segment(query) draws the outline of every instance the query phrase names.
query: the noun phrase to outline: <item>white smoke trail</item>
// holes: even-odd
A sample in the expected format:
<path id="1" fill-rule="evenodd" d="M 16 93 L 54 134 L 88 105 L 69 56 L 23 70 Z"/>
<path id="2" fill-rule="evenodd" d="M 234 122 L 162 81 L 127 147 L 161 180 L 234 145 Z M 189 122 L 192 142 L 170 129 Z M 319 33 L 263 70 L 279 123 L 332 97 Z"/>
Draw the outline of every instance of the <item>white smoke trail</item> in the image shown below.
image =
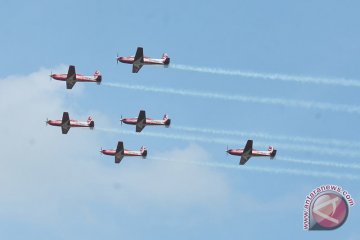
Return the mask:
<path id="1" fill-rule="evenodd" d="M 200 142 L 215 143 L 225 144 L 229 141 L 225 139 L 213 139 L 202 137 L 196 136 L 182 135 L 178 135 L 162 133 L 147 132 L 143 131 L 141 135 L 150 137 L 154 137 L 161 138 L 177 140 L 188 141 Z M 133 135 L 138 135 L 140 134 L 134 131 L 125 130 L 121 130 L 113 128 L 96 128 L 96 130 L 112 133 L 122 134 Z"/>
<path id="2" fill-rule="evenodd" d="M 268 104 L 273 105 L 277 105 L 289 107 L 295 107 L 309 109 L 330 110 L 330 111 L 351 113 L 360 114 L 360 107 L 351 105 L 341 104 L 336 104 L 320 102 L 304 101 L 296 100 L 292 100 L 277 98 L 267 98 L 247 96 L 235 95 L 229 95 L 216 93 L 206 92 L 201 92 L 189 90 L 185 90 L 170 88 L 151 87 L 142 85 L 135 85 L 115 83 L 104 83 L 103 86 L 113 87 L 132 90 L 159 93 L 173 94 L 183 96 L 188 96 L 206 98 L 223 100 L 228 101 L 235 101 L 249 103 Z"/>
<path id="3" fill-rule="evenodd" d="M 271 168 L 261 167 L 247 166 L 249 165 L 243 166 L 226 164 L 206 162 L 195 161 L 170 159 L 158 157 L 152 157 L 148 160 L 155 160 L 173 162 L 186 164 L 186 163 L 190 164 L 194 164 L 202 166 L 215 167 L 234 169 L 244 171 L 253 171 L 266 173 L 279 174 L 284 174 L 304 176 L 319 177 L 324 177 L 337 179 L 360 180 L 360 176 L 345 173 L 341 174 L 333 172 L 313 171 L 303 170 L 299 169 L 285 168 Z"/>
<path id="4" fill-rule="evenodd" d="M 341 149 L 326 148 L 322 147 L 310 146 L 306 146 L 293 144 L 277 143 L 272 143 L 276 149 L 285 149 L 293 151 L 300 151 L 304 153 L 314 153 L 331 156 L 337 155 L 343 157 L 360 158 L 360 151 L 345 151 Z M 223 146 L 231 144 L 234 145 L 239 146 L 239 140 L 235 140 L 220 138 L 213 138 L 197 136 L 180 135 L 161 133 L 147 132 L 145 131 L 140 134 L 144 136 L 160 138 L 187 141 L 201 142 L 210 143 L 222 144 Z M 113 128 L 96 128 L 96 130 L 101 131 L 120 134 L 135 135 L 139 134 L 134 131 L 125 130 L 121 130 Z M 259 141 L 255 143 L 260 146 L 261 145 L 265 145 L 267 144 Z"/>
<path id="5" fill-rule="evenodd" d="M 179 64 L 171 64 L 170 67 L 175 69 L 195 72 L 215 74 L 222 75 L 235 76 L 253 78 L 271 80 L 278 80 L 288 82 L 308 83 L 317 84 L 338 86 L 347 87 L 360 87 L 360 81 L 356 80 L 340 78 L 326 78 L 303 76 L 292 75 L 280 74 L 262 73 L 249 71 L 229 70 L 218 68 L 198 67 Z"/>
<path id="6" fill-rule="evenodd" d="M 295 159 L 290 157 L 276 157 L 276 160 L 285 161 L 283 162 L 299 163 L 309 165 L 314 165 L 331 167 L 344 168 L 354 169 L 355 170 L 360 169 L 360 165 L 356 164 L 350 164 L 335 162 L 324 161 L 310 160 Z"/>
<path id="7" fill-rule="evenodd" d="M 278 135 L 264 133 L 254 132 L 250 132 L 231 130 L 221 130 L 215 129 L 199 128 L 183 126 L 172 125 L 171 128 L 182 131 L 197 132 L 207 134 L 213 134 L 244 137 L 249 138 L 261 138 L 270 140 L 274 140 L 290 142 L 305 143 L 309 144 L 328 145 L 339 147 L 356 148 L 360 148 L 360 142 L 356 142 L 336 139 L 323 139 L 319 138 L 299 137 L 295 136 L 295 137 L 290 136 Z"/>

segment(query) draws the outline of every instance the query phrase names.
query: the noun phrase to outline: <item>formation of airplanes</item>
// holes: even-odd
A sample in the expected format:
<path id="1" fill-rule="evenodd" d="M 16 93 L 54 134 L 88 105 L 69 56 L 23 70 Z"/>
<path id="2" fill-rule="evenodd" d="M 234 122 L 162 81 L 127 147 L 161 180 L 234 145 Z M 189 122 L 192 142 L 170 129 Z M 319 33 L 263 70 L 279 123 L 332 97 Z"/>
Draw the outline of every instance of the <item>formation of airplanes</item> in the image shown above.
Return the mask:
<path id="1" fill-rule="evenodd" d="M 171 63 L 168 54 L 164 53 L 161 59 L 157 59 L 144 56 L 142 47 L 138 47 L 135 56 L 123 57 L 117 57 L 117 62 L 120 62 L 133 65 L 132 72 L 135 73 L 139 72 L 143 65 L 162 65 L 167 66 Z M 92 82 L 100 84 L 102 80 L 102 74 L 97 70 L 92 76 L 88 76 L 80 74 L 76 74 L 75 65 L 70 65 L 68 69 L 68 73 L 51 74 L 50 77 L 56 80 L 65 81 L 67 89 L 72 89 L 76 82 Z M 120 118 L 121 123 L 132 125 L 135 125 L 135 130 L 139 133 L 147 126 L 161 126 L 170 127 L 171 120 L 166 113 L 162 119 L 155 119 L 147 118 L 145 110 L 140 110 L 139 114 L 137 118 Z M 233 155 L 240 156 L 240 165 L 244 165 L 251 157 L 270 157 L 272 160 L 276 155 L 277 151 L 270 145 L 267 151 L 261 151 L 253 149 L 253 140 L 248 140 L 244 149 L 227 149 L 226 153 Z M 95 125 L 94 121 L 90 115 L 86 121 L 71 120 L 68 112 L 64 112 L 61 120 L 46 120 L 47 125 L 57 126 L 61 127 L 62 134 L 67 134 L 71 127 L 75 127 L 88 128 L 93 129 Z M 101 149 L 101 153 L 105 155 L 115 156 L 115 163 L 119 164 L 125 156 L 136 156 L 146 158 L 148 152 L 146 147 L 142 146 L 139 151 L 129 150 L 125 149 L 123 141 L 118 141 L 116 149 Z"/>

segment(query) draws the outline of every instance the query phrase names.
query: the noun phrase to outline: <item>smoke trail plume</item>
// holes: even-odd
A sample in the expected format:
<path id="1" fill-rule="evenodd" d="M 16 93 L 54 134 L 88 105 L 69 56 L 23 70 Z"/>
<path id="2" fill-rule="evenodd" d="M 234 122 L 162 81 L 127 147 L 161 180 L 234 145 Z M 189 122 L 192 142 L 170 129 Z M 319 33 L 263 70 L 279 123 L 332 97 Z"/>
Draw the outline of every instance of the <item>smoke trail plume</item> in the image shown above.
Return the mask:
<path id="1" fill-rule="evenodd" d="M 170 88 L 151 87 L 142 85 L 135 85 L 115 83 L 103 83 L 104 86 L 120 88 L 125 89 L 141 91 L 157 93 L 162 93 L 178 95 L 183 96 L 188 96 L 206 98 L 223 100 L 228 101 L 235 101 L 249 103 L 253 103 L 275 105 L 290 107 L 293 107 L 309 109 L 328 110 L 332 111 L 339 112 L 351 113 L 360 114 L 360 107 L 351 105 L 341 104 L 336 104 L 321 102 L 303 101 L 297 100 L 293 100 L 277 98 L 266 98 L 249 96 L 235 95 L 231 95 L 216 93 L 206 92 L 202 92 L 190 90 L 185 90 Z"/>
<path id="2" fill-rule="evenodd" d="M 278 135 L 256 132 L 250 132 L 231 130 L 209 129 L 205 128 L 201 128 L 182 126 L 172 125 L 171 128 L 182 131 L 195 132 L 207 134 L 214 134 L 232 136 L 244 137 L 249 138 L 261 138 L 269 140 L 274 140 L 290 142 L 305 143 L 309 144 L 328 145 L 339 147 L 356 148 L 360 148 L 360 142 L 356 142 L 336 139 L 314 138 L 306 137 L 290 136 Z"/>
<path id="3" fill-rule="evenodd" d="M 276 80 L 288 82 L 292 82 L 313 84 L 317 84 L 337 86 L 346 87 L 360 87 L 360 81 L 356 80 L 340 78 L 325 78 L 304 76 L 292 75 L 281 74 L 275 73 L 274 74 L 270 73 L 262 73 L 250 71 L 229 70 L 218 68 L 198 67 L 179 64 L 171 64 L 170 67 L 175 69 L 203 73 L 207 73 L 221 75 L 235 76 L 253 78 L 257 79 Z"/>
<path id="4" fill-rule="evenodd" d="M 228 140 L 224 139 L 216 138 L 218 139 L 212 139 L 204 137 L 197 136 L 181 135 L 168 134 L 164 133 L 144 132 L 144 131 L 140 134 L 144 136 L 145 136 L 161 138 L 177 140 L 188 141 L 201 142 L 214 143 L 218 143 L 226 145 L 227 142 L 228 144 Z M 112 133 L 124 134 L 131 135 L 138 135 L 138 133 L 134 131 L 125 130 L 121 130 L 113 128 L 96 128 L 96 130 Z"/>
<path id="5" fill-rule="evenodd" d="M 244 171 L 253 171 L 266 173 L 277 174 L 285 174 L 303 176 L 320 177 L 324 177 L 338 179 L 356 180 L 360 180 L 360 176 L 345 173 L 341 174 L 333 172 L 311 171 L 299 169 L 285 168 L 271 168 L 261 167 L 247 166 L 249 165 L 243 166 L 226 164 L 206 162 L 195 161 L 170 159 L 158 157 L 152 157 L 148 160 L 155 160 L 173 162 L 187 164 L 194 164 L 203 166 L 223 168 L 234 169 Z"/>
<path id="6" fill-rule="evenodd" d="M 285 161 L 283 162 L 299 163 L 309 165 L 314 165 L 330 167 L 344 168 L 355 169 L 353 170 L 358 170 L 360 169 L 360 165 L 356 164 L 350 164 L 335 162 L 326 161 L 308 160 L 296 159 L 289 157 L 276 157 L 276 160 Z"/>

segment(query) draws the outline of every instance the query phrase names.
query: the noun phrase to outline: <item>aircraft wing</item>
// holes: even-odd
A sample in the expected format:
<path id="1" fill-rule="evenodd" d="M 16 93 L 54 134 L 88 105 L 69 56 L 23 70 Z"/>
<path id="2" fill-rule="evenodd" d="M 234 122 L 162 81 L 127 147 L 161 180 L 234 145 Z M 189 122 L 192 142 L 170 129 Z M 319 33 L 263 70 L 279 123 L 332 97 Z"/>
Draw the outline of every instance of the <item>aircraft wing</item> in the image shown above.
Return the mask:
<path id="1" fill-rule="evenodd" d="M 62 126 L 62 134 L 67 134 L 70 129 L 70 127 Z"/>
<path id="2" fill-rule="evenodd" d="M 252 154 L 253 144 L 253 140 L 248 140 L 245 147 L 243 151 L 243 153 L 241 157 L 240 162 L 240 163 L 238 164 L 243 165 L 251 158 Z"/>
<path id="3" fill-rule="evenodd" d="M 137 121 L 136 128 L 136 132 L 141 132 L 146 125 L 146 114 L 144 110 L 141 110 L 139 113 L 139 115 Z"/>
<path id="4" fill-rule="evenodd" d="M 72 89 L 76 82 L 76 75 L 75 66 L 71 65 L 70 64 L 68 71 L 66 82 L 67 89 Z"/>
<path id="5" fill-rule="evenodd" d="M 243 165 L 251 158 L 251 157 L 252 156 L 241 156 L 240 163 L 238 164 Z"/>
<path id="6" fill-rule="evenodd" d="M 143 65 L 141 64 L 135 64 L 134 62 L 133 66 L 132 73 L 136 73 L 141 69 Z"/>
<path id="7" fill-rule="evenodd" d="M 62 134 L 67 134 L 70 129 L 70 121 L 68 112 L 64 112 L 63 114 L 61 128 L 62 126 Z"/>
<path id="8" fill-rule="evenodd" d="M 143 65 L 144 60 L 143 49 L 142 47 L 138 47 L 136 53 L 135 57 L 134 58 L 133 68 L 132 71 L 133 73 L 137 73 L 141 68 Z"/>
<path id="9" fill-rule="evenodd" d="M 123 142 L 119 141 L 116 149 L 115 158 L 115 163 L 118 163 L 116 164 L 120 163 L 124 156 L 124 149 Z"/>

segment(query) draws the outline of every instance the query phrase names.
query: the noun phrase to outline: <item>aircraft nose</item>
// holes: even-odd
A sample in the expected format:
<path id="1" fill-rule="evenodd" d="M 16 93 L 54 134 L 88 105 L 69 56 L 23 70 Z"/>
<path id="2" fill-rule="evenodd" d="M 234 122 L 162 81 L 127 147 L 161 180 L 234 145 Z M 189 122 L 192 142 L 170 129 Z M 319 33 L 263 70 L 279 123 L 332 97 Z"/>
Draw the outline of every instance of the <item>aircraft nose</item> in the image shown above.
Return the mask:
<path id="1" fill-rule="evenodd" d="M 117 61 L 123 62 L 124 61 L 124 57 L 119 57 L 118 56 Z"/>
<path id="2" fill-rule="evenodd" d="M 233 150 L 231 149 L 229 149 L 225 151 L 229 154 L 232 154 L 233 152 Z"/>

